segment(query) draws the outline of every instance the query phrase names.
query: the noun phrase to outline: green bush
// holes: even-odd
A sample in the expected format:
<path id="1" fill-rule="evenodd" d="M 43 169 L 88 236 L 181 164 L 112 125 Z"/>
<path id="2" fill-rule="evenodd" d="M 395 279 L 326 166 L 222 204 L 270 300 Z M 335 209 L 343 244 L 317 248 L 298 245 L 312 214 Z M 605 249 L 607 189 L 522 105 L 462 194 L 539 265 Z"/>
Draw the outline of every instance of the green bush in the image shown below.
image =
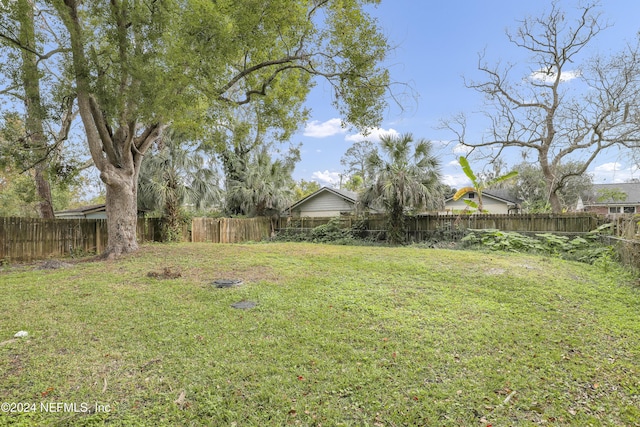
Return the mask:
<path id="1" fill-rule="evenodd" d="M 294 227 L 284 229 L 279 231 L 274 239 L 275 241 L 288 242 L 300 242 L 327 243 L 347 245 L 353 245 L 368 244 L 373 241 L 368 236 L 368 232 L 366 222 L 362 220 L 355 221 L 351 227 L 344 228 L 339 218 L 331 218 L 327 224 L 320 225 L 310 230 L 302 230 Z"/>

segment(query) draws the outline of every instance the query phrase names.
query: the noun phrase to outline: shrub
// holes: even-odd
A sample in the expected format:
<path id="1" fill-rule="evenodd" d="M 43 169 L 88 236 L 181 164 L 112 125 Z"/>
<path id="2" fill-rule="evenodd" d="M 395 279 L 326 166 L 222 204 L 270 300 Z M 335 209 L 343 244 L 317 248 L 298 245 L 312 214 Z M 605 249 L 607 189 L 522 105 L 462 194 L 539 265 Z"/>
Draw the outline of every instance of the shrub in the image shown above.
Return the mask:
<path id="1" fill-rule="evenodd" d="M 368 237 L 369 235 L 365 220 L 356 220 L 351 227 L 342 227 L 341 219 L 336 217 L 329 220 L 327 224 L 320 225 L 310 230 L 304 230 L 293 227 L 280 230 L 274 238 L 275 241 L 296 242 L 330 243 L 334 244 L 351 245 L 368 244 L 374 241 Z"/>
<path id="2" fill-rule="evenodd" d="M 566 236 L 562 236 L 549 233 L 536 234 L 536 238 L 513 232 L 504 232 L 496 229 L 474 230 L 461 240 L 463 246 L 505 251 L 539 253 L 558 256 L 564 259 L 578 261 L 601 266 L 608 269 L 611 263 L 617 260 L 616 250 L 611 246 L 603 246 L 599 241 L 599 233 L 606 230 L 606 226 L 599 229 L 582 237 L 575 237 L 571 239 Z"/>

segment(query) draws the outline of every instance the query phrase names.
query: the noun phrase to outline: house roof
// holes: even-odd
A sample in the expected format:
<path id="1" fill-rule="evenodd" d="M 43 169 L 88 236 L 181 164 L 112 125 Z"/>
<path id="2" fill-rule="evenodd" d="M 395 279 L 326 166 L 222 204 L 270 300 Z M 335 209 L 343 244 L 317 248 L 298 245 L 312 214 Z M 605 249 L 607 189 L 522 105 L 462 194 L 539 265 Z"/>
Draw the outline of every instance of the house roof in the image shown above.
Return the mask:
<path id="1" fill-rule="evenodd" d="M 593 184 L 592 189 L 581 196 L 584 205 L 605 205 L 640 204 L 640 183 L 618 183 L 614 184 Z M 603 198 L 606 194 L 607 191 L 612 192 L 620 192 L 625 194 L 626 198 L 623 200 L 619 200 L 609 197 L 605 199 Z"/>
<path id="2" fill-rule="evenodd" d="M 69 209 L 55 212 L 56 215 L 75 214 L 84 214 L 84 215 L 98 212 L 102 212 L 106 211 L 106 204 L 99 204 L 95 205 L 84 206 L 72 209 Z"/>
<path id="3" fill-rule="evenodd" d="M 494 189 L 482 191 L 482 195 L 484 198 L 488 198 L 500 201 L 509 204 L 518 205 L 522 201 L 515 198 L 510 195 L 508 190 L 504 189 Z M 453 196 L 445 199 L 445 203 L 453 200 Z"/>
<path id="4" fill-rule="evenodd" d="M 81 206 L 81 207 L 59 211 L 55 211 L 54 214 L 57 217 L 66 217 L 73 216 L 88 215 L 101 212 L 106 212 L 106 204 L 97 204 L 95 205 Z M 143 209 L 138 209 L 138 214 L 143 214 L 150 211 Z"/>
<path id="5" fill-rule="evenodd" d="M 354 192 L 346 190 L 330 188 L 331 187 L 323 187 L 311 194 L 298 201 L 285 210 L 289 211 L 307 202 L 313 198 L 325 192 L 333 193 L 337 196 L 342 198 L 346 201 L 352 203 L 356 203 L 358 199 L 358 194 Z"/>

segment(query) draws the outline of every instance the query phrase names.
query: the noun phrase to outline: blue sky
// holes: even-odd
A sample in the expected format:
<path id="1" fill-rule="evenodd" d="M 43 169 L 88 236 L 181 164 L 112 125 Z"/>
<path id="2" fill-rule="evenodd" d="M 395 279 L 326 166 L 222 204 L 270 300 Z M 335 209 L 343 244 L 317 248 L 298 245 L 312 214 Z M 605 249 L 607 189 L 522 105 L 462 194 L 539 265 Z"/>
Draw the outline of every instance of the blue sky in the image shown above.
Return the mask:
<path id="1" fill-rule="evenodd" d="M 448 131 L 438 129 L 439 122 L 458 113 L 472 114 L 482 108 L 482 97 L 464 86 L 463 78 L 480 79 L 481 75 L 477 70 L 478 53 L 484 51 L 488 64 L 518 61 L 523 52 L 507 40 L 506 29 L 516 30 L 519 21 L 529 16 L 537 17 L 550 9 L 551 1 L 529 2 L 514 0 L 382 0 L 381 4 L 371 11 L 395 48 L 391 53 L 386 64 L 390 69 L 393 80 L 409 83 L 418 96 L 417 102 L 408 102 L 404 111 L 391 105 L 379 129 L 374 129 L 368 138 L 374 141 L 381 132 L 412 133 L 416 139 L 423 138 L 433 141 L 442 164 L 443 179 L 448 184 L 458 188 L 467 182 L 456 161 L 461 153 L 454 144 L 445 144 L 455 137 Z M 310 121 L 292 139 L 293 143 L 302 143 L 302 158 L 294 173 L 294 179 L 314 180 L 322 185 L 338 186 L 339 174 L 344 172 L 340 159 L 348 148 L 361 137 L 354 131 L 347 131 L 340 127 L 340 118 L 332 107 L 330 94 L 325 84 L 320 82 L 310 95 L 307 105 L 312 111 Z M 591 44 L 587 53 L 605 53 L 621 50 L 626 42 L 632 42 L 640 28 L 640 2 L 619 0 L 602 0 L 599 9 L 611 27 L 603 31 Z M 640 178 L 640 173 L 628 156 L 617 152 L 608 152 L 596 160 L 589 170 L 597 183 L 622 182 L 632 177 Z M 565 11 L 575 10 L 578 1 L 561 0 L 557 3 Z M 513 152 L 505 159 L 510 166 L 521 161 L 520 154 Z M 478 126 L 470 129 L 469 139 L 482 132 L 483 124 L 478 121 Z M 472 167 L 477 171 L 485 167 L 483 163 L 474 164 L 472 158 Z"/>

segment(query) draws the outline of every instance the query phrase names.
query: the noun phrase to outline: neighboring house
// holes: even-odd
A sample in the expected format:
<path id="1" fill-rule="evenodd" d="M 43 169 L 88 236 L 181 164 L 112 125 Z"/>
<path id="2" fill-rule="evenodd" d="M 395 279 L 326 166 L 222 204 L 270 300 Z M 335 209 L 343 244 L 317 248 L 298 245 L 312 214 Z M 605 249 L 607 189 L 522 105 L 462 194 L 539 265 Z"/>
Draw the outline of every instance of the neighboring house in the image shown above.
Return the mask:
<path id="1" fill-rule="evenodd" d="M 295 203 L 283 212 L 284 216 L 299 217 L 334 217 L 342 215 L 349 215 L 355 213 L 358 199 L 358 193 L 326 187 L 322 188 Z M 520 213 L 520 202 L 508 195 L 507 191 L 499 190 L 483 191 L 483 209 L 493 214 Z M 445 211 L 440 211 L 439 214 L 456 214 L 466 209 L 471 210 L 461 199 L 453 201 L 452 197 L 445 200 Z M 477 193 L 469 193 L 463 197 L 477 201 Z M 376 213 L 381 211 L 368 209 Z"/>
<path id="2" fill-rule="evenodd" d="M 106 219 L 106 204 L 101 204 L 99 205 L 95 205 L 87 206 L 61 211 L 54 212 L 55 218 L 64 219 Z"/>
<path id="3" fill-rule="evenodd" d="M 594 212 L 599 214 L 613 216 L 625 214 L 633 214 L 640 213 L 640 183 L 619 183 L 617 184 L 594 184 L 591 190 L 580 196 L 576 207 L 576 211 Z"/>
<path id="4" fill-rule="evenodd" d="M 284 215 L 294 217 L 333 217 L 355 213 L 358 197 L 357 193 L 345 190 L 341 190 L 327 187 L 323 187 L 295 203 L 283 212 Z"/>
<path id="5" fill-rule="evenodd" d="M 489 190 L 487 191 L 482 191 L 483 206 L 483 210 L 490 214 L 513 214 L 521 212 L 521 208 L 520 201 L 510 196 L 506 190 Z M 445 210 L 440 214 L 457 214 L 463 211 L 476 211 L 464 202 L 464 198 L 478 203 L 478 196 L 476 192 L 469 192 L 455 202 L 452 197 L 445 199 Z"/>

